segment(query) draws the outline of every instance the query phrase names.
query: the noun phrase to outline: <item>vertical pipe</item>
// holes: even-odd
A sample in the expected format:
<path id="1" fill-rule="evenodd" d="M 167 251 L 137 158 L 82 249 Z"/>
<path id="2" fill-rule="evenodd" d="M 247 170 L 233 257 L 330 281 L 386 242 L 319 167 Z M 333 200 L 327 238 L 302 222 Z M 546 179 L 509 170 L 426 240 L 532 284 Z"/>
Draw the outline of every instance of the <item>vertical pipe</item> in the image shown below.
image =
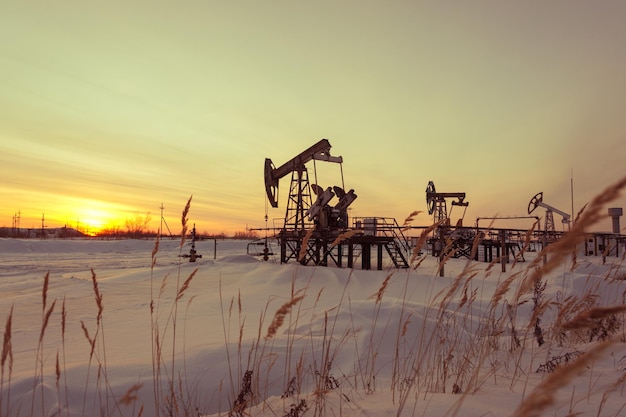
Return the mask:
<path id="1" fill-rule="evenodd" d="M 342 266 L 342 258 L 343 246 L 340 242 L 337 246 L 337 266 L 341 268 Z"/>
<path id="2" fill-rule="evenodd" d="M 570 224 L 570 231 L 573 224 L 574 218 L 574 194 L 573 175 L 573 168 L 571 171 L 571 214 L 572 224 Z"/>
<path id="3" fill-rule="evenodd" d="M 353 263 L 354 249 L 352 241 L 350 240 L 348 243 L 348 268 L 352 268 L 353 267 Z"/>
<path id="4" fill-rule="evenodd" d="M 444 228 L 445 227 L 441 226 L 438 228 L 439 232 L 439 237 L 438 242 L 440 246 L 438 255 L 439 257 L 439 276 L 442 277 L 444 276 Z"/>
<path id="5" fill-rule="evenodd" d="M 501 250 L 501 264 L 502 272 L 506 272 L 506 263 L 508 258 L 508 254 L 506 246 L 506 234 L 504 230 L 500 230 Z"/>
<path id="6" fill-rule="evenodd" d="M 362 269 L 366 270 L 370 270 L 371 268 L 371 247 L 370 243 L 365 243 L 365 242 L 361 244 L 362 250 L 362 255 L 361 253 L 362 261 Z"/>

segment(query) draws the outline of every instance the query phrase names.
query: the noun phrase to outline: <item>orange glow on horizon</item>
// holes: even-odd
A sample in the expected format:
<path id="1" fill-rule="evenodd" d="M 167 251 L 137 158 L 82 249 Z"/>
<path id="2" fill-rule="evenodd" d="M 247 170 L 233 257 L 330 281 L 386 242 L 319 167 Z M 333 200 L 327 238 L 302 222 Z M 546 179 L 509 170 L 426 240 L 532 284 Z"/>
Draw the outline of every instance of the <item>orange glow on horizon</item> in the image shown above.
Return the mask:
<path id="1" fill-rule="evenodd" d="M 68 219 L 67 224 L 75 224 L 78 230 L 88 235 L 93 236 L 107 229 L 124 226 L 124 217 L 122 214 L 123 209 L 116 205 L 102 201 L 87 199 L 79 199 L 72 200 L 71 207 L 64 209 L 62 208 L 58 209 L 59 213 Z"/>

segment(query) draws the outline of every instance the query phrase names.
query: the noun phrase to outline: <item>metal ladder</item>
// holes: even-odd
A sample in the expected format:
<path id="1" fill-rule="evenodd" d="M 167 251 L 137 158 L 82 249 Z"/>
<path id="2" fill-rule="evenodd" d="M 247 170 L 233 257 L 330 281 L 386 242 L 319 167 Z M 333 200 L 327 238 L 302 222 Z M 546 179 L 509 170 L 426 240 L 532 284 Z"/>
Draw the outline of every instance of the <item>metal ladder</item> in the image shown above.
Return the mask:
<path id="1" fill-rule="evenodd" d="M 384 236 L 393 238 L 393 240 L 386 242 L 385 247 L 390 258 L 396 268 L 409 268 L 409 265 L 406 254 L 408 255 L 410 251 L 410 244 L 402 232 L 402 230 L 394 217 L 393 219 L 387 218 L 382 218 L 382 224 L 379 230 L 381 231 Z"/>

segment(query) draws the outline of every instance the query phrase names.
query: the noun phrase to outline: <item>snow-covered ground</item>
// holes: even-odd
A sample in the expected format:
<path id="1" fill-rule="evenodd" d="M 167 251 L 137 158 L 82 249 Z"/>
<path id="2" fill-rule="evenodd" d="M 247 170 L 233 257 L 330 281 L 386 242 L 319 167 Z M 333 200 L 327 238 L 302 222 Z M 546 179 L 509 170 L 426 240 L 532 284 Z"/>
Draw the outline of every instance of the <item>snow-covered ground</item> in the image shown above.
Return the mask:
<path id="1" fill-rule="evenodd" d="M 162 239 L 154 256 L 155 241 L 41 240 L 0 239 L 0 321 L 4 336 L 0 412 L 1 416 L 184 416 L 220 414 L 278 416 L 509 416 L 536 392 L 555 395 L 553 405 L 534 404 L 535 415 L 623 415 L 626 366 L 624 311 L 599 311 L 579 328 L 563 325 L 593 307 L 624 306 L 626 294 L 626 268 L 622 258 L 578 257 L 573 271 L 571 257 L 527 291 L 520 287 L 537 268 L 528 269 L 535 255 L 527 253 L 526 262 L 508 265 L 505 273 L 497 266 L 451 258 L 445 265 L 445 276 L 439 277 L 436 259 L 427 255 L 416 269 L 375 271 L 265 262 L 246 254 L 246 241 L 217 241 L 216 260 L 213 241 L 199 241 L 195 248 L 204 257 L 193 264 L 178 256 L 189 251 L 188 241 L 181 249 L 179 240 Z M 580 362 L 602 347 L 594 361 Z"/>

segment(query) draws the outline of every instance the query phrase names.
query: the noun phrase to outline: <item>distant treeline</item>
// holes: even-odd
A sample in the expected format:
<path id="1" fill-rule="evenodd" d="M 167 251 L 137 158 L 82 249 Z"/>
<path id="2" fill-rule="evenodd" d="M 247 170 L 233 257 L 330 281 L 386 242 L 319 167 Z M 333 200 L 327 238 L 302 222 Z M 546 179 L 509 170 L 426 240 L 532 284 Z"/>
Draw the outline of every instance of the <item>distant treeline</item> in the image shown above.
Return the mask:
<path id="1" fill-rule="evenodd" d="M 52 238 L 76 238 L 87 237 L 87 235 L 71 227 L 47 228 L 43 229 L 39 228 L 24 228 L 4 227 L 0 227 L 0 237 L 5 238 L 37 238 L 41 239 Z"/>
<path id="2" fill-rule="evenodd" d="M 70 227 L 50 228 L 43 229 L 31 228 L 22 228 L 0 227 L 0 238 L 44 239 L 98 238 L 103 239 L 151 239 L 156 238 L 158 232 L 146 230 L 127 230 L 120 228 L 112 228 L 103 230 L 93 235 L 88 235 Z M 209 239 L 238 239 L 251 240 L 259 238 L 257 231 L 242 231 L 236 232 L 232 235 L 228 235 L 224 232 L 216 233 L 200 232 L 196 231 L 196 239 L 200 240 Z M 180 238 L 180 234 L 162 234 L 162 238 Z M 191 238 L 191 230 L 187 235 Z"/>
<path id="3" fill-rule="evenodd" d="M 113 232 L 105 230 L 95 235 L 95 237 L 103 238 L 122 239 L 130 238 L 145 239 L 156 238 L 159 232 L 151 231 L 143 231 L 139 232 L 135 231 L 131 232 L 124 230 L 120 230 Z M 242 231 L 236 232 L 232 235 L 229 235 L 224 232 L 216 233 L 200 232 L 196 231 L 196 239 L 200 240 L 209 239 L 236 239 L 249 240 L 258 239 L 260 235 L 255 231 Z M 161 238 L 180 238 L 180 234 L 175 234 L 163 233 Z M 191 237 L 191 231 L 188 232 L 188 237 Z"/>

